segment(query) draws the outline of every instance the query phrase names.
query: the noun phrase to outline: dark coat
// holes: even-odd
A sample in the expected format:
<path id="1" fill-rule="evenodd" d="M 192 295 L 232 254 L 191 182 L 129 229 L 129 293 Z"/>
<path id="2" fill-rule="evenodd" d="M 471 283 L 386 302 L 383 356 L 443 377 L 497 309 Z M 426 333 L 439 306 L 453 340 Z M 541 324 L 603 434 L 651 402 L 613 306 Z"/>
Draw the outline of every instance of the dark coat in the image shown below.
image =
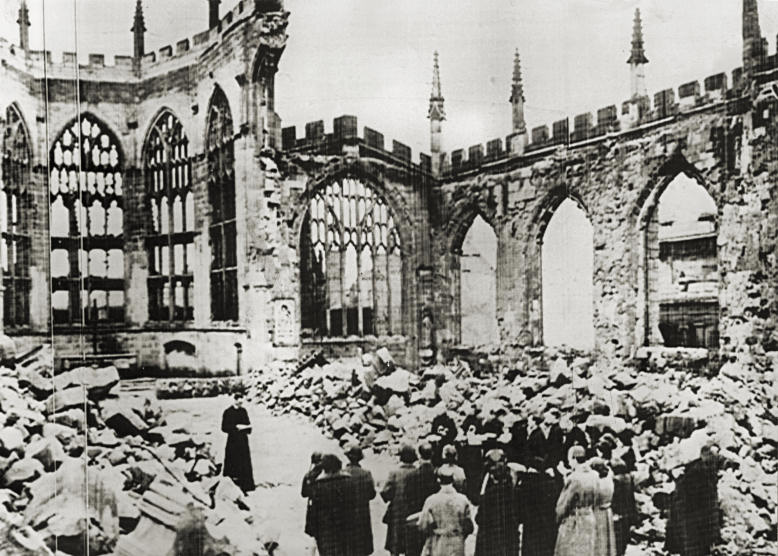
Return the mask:
<path id="1" fill-rule="evenodd" d="M 683 556 L 705 556 L 710 554 L 711 548 L 720 538 L 720 517 L 717 492 L 718 472 L 718 463 L 714 461 L 707 462 L 699 459 L 688 464 L 676 483 L 676 487 L 670 501 L 670 508 L 666 531 L 666 551 L 673 553 L 679 553 Z"/>
<path id="2" fill-rule="evenodd" d="M 519 533 L 518 529 L 520 518 L 516 490 L 510 477 L 498 481 L 489 476 L 484 492 L 481 496 L 476 518 L 478 529 L 475 551 L 475 556 L 517 556 L 519 549 Z"/>
<path id="3" fill-rule="evenodd" d="M 526 422 L 520 421 L 514 424 L 511 428 L 511 438 L 507 448 L 507 456 L 509 461 L 522 464 L 527 466 L 527 451 L 528 435 Z"/>
<path id="4" fill-rule="evenodd" d="M 313 490 L 313 484 L 316 479 L 320 475 L 321 471 L 318 467 L 313 467 L 304 476 L 301 490 L 301 494 L 304 498 L 308 498 L 305 521 L 305 533 L 310 536 L 316 538 L 316 525 L 314 522 L 313 502 L 312 498 Z"/>
<path id="5" fill-rule="evenodd" d="M 373 540 L 370 513 L 370 501 L 375 498 L 376 493 L 372 476 L 370 472 L 362 468 L 357 464 L 348 464 L 345 470 L 349 477 L 348 481 L 350 505 L 347 519 L 349 526 L 344 532 L 347 539 L 348 554 L 352 556 L 366 556 L 373 553 Z"/>
<path id="6" fill-rule="evenodd" d="M 637 524 L 637 519 L 638 515 L 636 506 L 634 481 L 632 475 L 628 473 L 614 474 L 614 492 L 611 505 L 613 516 L 617 555 L 623 556 L 630 538 L 630 533 L 631 527 Z"/>
<path id="7" fill-rule="evenodd" d="M 463 444 L 459 450 L 459 459 L 465 472 L 466 484 L 466 494 L 471 503 L 476 504 L 479 502 L 480 489 L 482 484 L 484 468 L 483 454 L 484 454 L 482 447 L 478 445 Z"/>
<path id="8" fill-rule="evenodd" d="M 409 511 L 408 515 L 420 512 L 427 498 L 431 495 L 439 491 L 440 487 L 437 481 L 434 467 L 431 462 L 425 461 L 421 461 L 408 479 L 411 488 L 408 494 L 407 505 Z M 406 524 L 406 556 L 419 556 L 422 551 L 425 539 L 415 524 Z"/>
<path id="9" fill-rule="evenodd" d="M 541 458 L 545 463 L 546 467 L 556 467 L 558 463 L 564 459 L 564 433 L 559 425 L 555 425 L 550 428 L 547 436 L 540 427 L 535 428 L 529 435 L 527 443 L 527 451 L 530 458 Z"/>
<path id="10" fill-rule="evenodd" d="M 236 424 L 251 425 L 246 409 L 230 406 L 223 413 L 221 429 L 228 435 L 225 451 L 223 470 L 223 475 L 232 478 L 237 485 L 245 492 L 253 491 L 255 487 L 248 438 L 249 430 L 236 430 Z"/>
<path id="11" fill-rule="evenodd" d="M 517 497 L 520 510 L 519 515 L 520 519 L 523 524 L 522 556 L 550 556 L 554 554 L 557 532 L 556 505 L 562 486 L 561 481 L 545 473 L 529 472 L 520 477 Z"/>
<path id="12" fill-rule="evenodd" d="M 443 413 L 434 418 L 431 425 L 431 433 L 440 436 L 440 441 L 434 444 L 433 449 L 433 455 L 432 462 L 437 468 L 442 462 L 441 452 L 444 446 L 448 444 L 454 444 L 458 434 L 458 430 L 455 421 L 448 414 Z"/>
<path id="13" fill-rule="evenodd" d="M 346 474 L 341 475 L 321 477 L 314 481 L 312 487 L 312 501 L 313 519 L 316 525 L 316 536 L 317 546 L 320 556 L 347 556 L 347 537 L 344 533 L 350 525 L 349 520 L 350 497 L 349 479 Z"/>
<path id="14" fill-rule="evenodd" d="M 391 471 L 386 483 L 381 491 L 382 498 L 388 505 L 383 521 L 387 526 L 387 535 L 385 545 L 385 550 L 395 554 L 406 553 L 406 528 L 405 523 L 407 516 L 419 510 L 410 508 L 412 503 L 415 507 L 415 502 L 418 497 L 413 491 L 413 484 L 415 467 L 411 464 L 401 464 L 399 468 Z"/>

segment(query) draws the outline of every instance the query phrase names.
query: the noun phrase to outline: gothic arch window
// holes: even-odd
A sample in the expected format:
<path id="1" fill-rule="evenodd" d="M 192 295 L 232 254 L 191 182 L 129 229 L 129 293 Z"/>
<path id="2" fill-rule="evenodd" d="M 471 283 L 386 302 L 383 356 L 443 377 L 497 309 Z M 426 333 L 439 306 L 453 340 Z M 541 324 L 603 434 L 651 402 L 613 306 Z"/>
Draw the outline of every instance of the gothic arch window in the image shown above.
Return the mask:
<path id="1" fill-rule="evenodd" d="M 2 145 L 2 179 L 0 183 L 0 229 L 2 240 L 0 256 L 2 261 L 4 294 L 4 308 L 3 321 L 6 326 L 21 326 L 29 324 L 30 271 L 31 258 L 30 217 L 32 209 L 31 158 L 30 142 L 21 115 L 15 106 L 11 105 L 6 109 Z"/>
<path id="2" fill-rule="evenodd" d="M 553 213 L 543 234 L 541 249 L 541 266 L 543 342 L 546 346 L 566 346 L 582 349 L 594 348 L 593 302 L 593 228 L 585 212 L 574 199 L 566 197 Z"/>
<path id="3" fill-rule="evenodd" d="M 123 162 L 119 142 L 107 126 L 87 113 L 71 121 L 54 141 L 50 154 L 50 166 L 52 310 L 55 324 L 73 325 L 93 321 L 120 323 L 124 317 Z"/>
<path id="4" fill-rule="evenodd" d="M 646 343 L 650 345 L 663 345 L 669 347 L 718 347 L 719 283 L 717 244 L 717 206 L 710 194 L 695 179 L 683 174 L 677 174 L 649 208 L 645 231 L 645 249 Z"/>
<path id="5" fill-rule="evenodd" d="M 235 185 L 234 162 L 233 123 L 227 99 L 222 90 L 217 88 L 213 95 L 208 114 L 206 143 L 208 168 L 209 200 L 211 211 L 211 218 L 209 230 L 212 256 L 211 265 L 211 310 L 213 321 L 238 320 L 238 303 Z"/>
<path id="6" fill-rule="evenodd" d="M 471 224 L 462 242 L 460 259 L 459 302 L 461 344 L 476 346 L 490 344 L 499 340 L 499 334 L 497 318 L 496 283 L 497 240 L 494 229 L 478 214 Z"/>
<path id="7" fill-rule="evenodd" d="M 301 316 L 304 337 L 312 338 L 402 334 L 402 248 L 394 217 L 387 203 L 369 186 L 356 179 L 346 178 L 328 184 L 310 199 L 301 235 Z"/>
<path id="8" fill-rule="evenodd" d="M 179 120 L 170 111 L 164 111 L 155 121 L 147 137 L 143 159 L 147 201 L 151 222 L 150 234 L 146 239 L 149 261 L 148 289 L 149 293 L 149 315 L 151 320 L 181 322 L 193 319 L 194 205 L 191 178 L 192 165 L 188 147 L 188 139 Z"/>

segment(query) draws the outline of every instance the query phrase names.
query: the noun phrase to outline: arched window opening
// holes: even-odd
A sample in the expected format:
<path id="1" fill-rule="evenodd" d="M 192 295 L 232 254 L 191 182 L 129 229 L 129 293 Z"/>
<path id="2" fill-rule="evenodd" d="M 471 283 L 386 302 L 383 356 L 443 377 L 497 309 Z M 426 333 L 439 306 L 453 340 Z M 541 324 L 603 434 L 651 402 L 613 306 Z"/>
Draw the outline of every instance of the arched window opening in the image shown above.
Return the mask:
<path id="1" fill-rule="evenodd" d="M 151 320 L 177 322 L 188 321 L 194 319 L 193 306 L 194 207 L 191 180 L 192 163 L 188 150 L 188 139 L 179 120 L 171 112 L 164 112 L 156 120 L 149 134 L 144 151 L 144 167 L 147 201 L 151 218 L 151 234 L 146 238 L 149 260 L 149 316 Z"/>
<path id="2" fill-rule="evenodd" d="M 402 252 L 399 234 L 391 211 L 384 200 L 370 187 L 358 180 L 349 178 L 329 184 L 310 200 L 302 231 L 301 244 L 301 284 L 303 337 L 311 338 L 402 334 Z"/>
<path id="3" fill-rule="evenodd" d="M 209 230 L 212 257 L 211 264 L 211 313 L 214 321 L 238 320 L 237 252 L 236 247 L 236 219 L 233 124 L 227 99 L 222 90 L 217 88 L 212 98 L 208 116 L 207 137 L 207 145 L 209 196 L 211 211 L 211 218 Z"/>
<path id="4" fill-rule="evenodd" d="M 692 178 L 681 173 L 668 185 L 659 198 L 648 223 L 646 244 L 648 281 L 649 343 L 674 347 L 718 347 L 718 297 L 719 283 L 717 259 L 717 208 L 715 202 L 705 189 Z"/>
<path id="5" fill-rule="evenodd" d="M 21 115 L 13 105 L 6 108 L 2 147 L 2 180 L 0 184 L 0 231 L 2 235 L 0 259 L 2 260 L 4 295 L 4 308 L 3 321 L 6 326 L 21 326 L 29 324 L 30 270 L 31 259 L 30 216 L 32 209 L 31 172 L 31 151 L 29 141 Z"/>
<path id="6" fill-rule="evenodd" d="M 51 248 L 52 302 L 54 324 L 82 324 L 82 314 L 85 322 L 123 322 L 124 316 L 123 163 L 118 141 L 108 128 L 89 114 L 74 120 L 62 132 L 53 144 L 50 155 Z"/>
<path id="7" fill-rule="evenodd" d="M 592 226 L 584 212 L 573 199 L 567 198 L 562 202 L 554 213 L 544 233 L 542 247 L 542 308 L 544 345 L 549 346 L 567 346 L 579 349 L 592 349 L 594 344 L 593 309 L 593 235 Z"/>
<path id="8" fill-rule="evenodd" d="M 496 276 L 497 238 L 490 225 L 479 215 L 475 218 L 466 235 L 462 244 L 460 266 L 460 303 L 461 325 L 461 343 L 472 346 L 479 346 L 493 343 L 499 340 L 496 297 Z"/>

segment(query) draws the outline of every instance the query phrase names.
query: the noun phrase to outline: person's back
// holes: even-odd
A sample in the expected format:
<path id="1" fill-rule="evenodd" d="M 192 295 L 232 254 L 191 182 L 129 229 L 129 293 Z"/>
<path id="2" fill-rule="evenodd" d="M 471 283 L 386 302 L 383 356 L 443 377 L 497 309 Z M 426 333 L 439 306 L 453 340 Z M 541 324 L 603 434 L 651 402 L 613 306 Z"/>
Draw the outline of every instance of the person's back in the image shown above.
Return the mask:
<path id="1" fill-rule="evenodd" d="M 336 456 L 326 454 L 322 459 L 322 468 L 324 473 L 314 481 L 312 491 L 314 517 L 317 545 L 320 556 L 343 556 L 346 552 L 346 539 L 343 533 L 348 524 L 349 490 L 348 485 L 349 477 L 341 472 L 340 462 Z"/>
<path id="2" fill-rule="evenodd" d="M 455 490 L 453 486 L 453 477 L 442 473 L 439 477 L 441 484 L 440 491 L 432 495 L 425 501 L 419 520 L 419 526 L 422 532 L 428 536 L 425 546 L 428 556 L 464 556 L 465 542 L 466 537 L 473 532 L 474 528 L 470 513 L 470 504 L 466 497 Z"/>
<path id="3" fill-rule="evenodd" d="M 555 511 L 556 504 L 562 487 L 561 479 L 550 476 L 544 469 L 544 463 L 539 457 L 531 462 L 532 470 L 522 475 L 517 495 L 521 520 L 523 524 L 522 551 L 522 556 L 549 556 L 553 555 L 557 534 L 557 523 Z"/>
<path id="4" fill-rule="evenodd" d="M 420 459 L 415 469 L 409 476 L 408 510 L 410 515 L 420 513 L 424 504 L 428 497 L 438 491 L 440 487 L 437 480 L 434 467 L 430 460 L 433 453 L 432 447 L 428 443 L 424 442 L 417 448 Z M 422 552 L 424 540 L 418 529 L 417 523 L 406 523 L 406 556 L 419 556 Z"/>
<path id="5" fill-rule="evenodd" d="M 370 513 L 370 502 L 376 495 L 374 483 L 371 473 L 361 467 L 359 463 L 362 459 L 362 451 L 357 445 L 346 446 L 345 453 L 350 463 L 345 467 L 345 472 L 348 477 L 347 485 L 349 506 L 347 512 L 348 527 L 346 531 L 348 556 L 366 556 L 373 553 L 373 544 L 372 527 Z"/>
<path id="6" fill-rule="evenodd" d="M 476 540 L 475 556 L 516 556 L 519 549 L 519 511 L 516 495 L 516 491 L 510 471 L 504 462 L 499 462 L 492 466 L 481 497 L 476 516 L 476 521 L 478 525 L 478 532 Z"/>

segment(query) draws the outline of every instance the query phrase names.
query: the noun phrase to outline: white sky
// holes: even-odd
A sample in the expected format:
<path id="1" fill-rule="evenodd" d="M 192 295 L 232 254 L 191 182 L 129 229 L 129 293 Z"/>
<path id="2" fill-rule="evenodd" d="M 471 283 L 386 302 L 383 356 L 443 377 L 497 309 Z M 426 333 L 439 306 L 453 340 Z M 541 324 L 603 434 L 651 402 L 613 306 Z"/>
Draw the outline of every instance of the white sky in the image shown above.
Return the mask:
<path id="1" fill-rule="evenodd" d="M 527 102 L 526 116 L 530 128 L 627 99 L 629 86 L 628 58 L 634 7 L 641 6 L 648 59 L 647 80 L 650 93 L 722 71 L 729 72 L 741 63 L 741 0 L 487 0 L 286 0 L 285 7 L 290 11 L 289 42 L 277 76 L 276 107 L 286 125 L 297 124 L 299 136 L 305 122 L 322 118 L 330 131 L 332 118 L 345 113 L 358 115 L 360 128 L 366 124 L 384 133 L 389 146 L 394 138 L 413 146 L 415 161 L 419 150 L 428 151 L 428 123 L 426 116 L 431 79 L 432 51 L 438 49 L 448 121 L 444 123 L 444 149 L 449 150 L 504 136 L 510 132 L 510 83 L 514 48 L 520 49 Z M 47 48 L 55 52 L 74 49 L 73 1 L 77 1 L 79 53 L 130 54 L 132 49 L 131 26 L 135 0 L 28 0 L 32 19 L 31 40 L 33 48 L 42 49 L 42 6 L 46 2 Z M 207 0 L 144 0 L 148 51 L 198 33 L 207 26 Z M 761 29 L 774 50 L 778 19 L 778 1 L 760 0 Z M 16 12 L 19 0 L 0 0 L 0 35 L 17 42 Z M 222 0 L 221 14 L 235 6 L 238 0 Z"/>

